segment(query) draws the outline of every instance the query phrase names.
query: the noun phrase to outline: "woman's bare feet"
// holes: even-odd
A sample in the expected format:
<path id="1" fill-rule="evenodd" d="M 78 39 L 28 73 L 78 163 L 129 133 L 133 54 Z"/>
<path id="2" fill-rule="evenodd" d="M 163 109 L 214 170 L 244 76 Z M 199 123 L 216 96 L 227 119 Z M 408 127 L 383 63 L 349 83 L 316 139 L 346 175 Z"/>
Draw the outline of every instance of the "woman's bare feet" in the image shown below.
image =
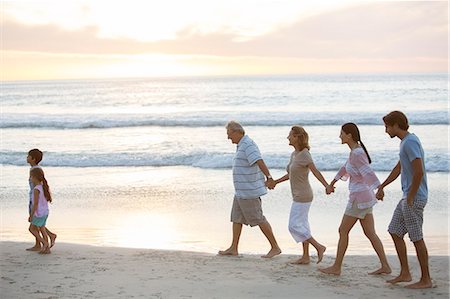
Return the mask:
<path id="1" fill-rule="evenodd" d="M 370 275 L 377 275 L 390 274 L 392 271 L 390 267 L 388 266 L 382 266 L 381 268 L 375 271 L 368 273 Z"/>
<path id="2" fill-rule="evenodd" d="M 400 275 L 392 279 L 386 281 L 386 282 L 394 284 L 400 282 L 409 282 L 413 279 L 412 278 L 410 274 L 400 274 Z"/>
<path id="3" fill-rule="evenodd" d="M 319 269 L 318 270 L 326 274 L 335 275 L 339 276 L 341 273 L 341 269 L 338 267 L 334 265 L 332 266 L 327 268 Z"/>
<path id="4" fill-rule="evenodd" d="M 323 258 L 324 252 L 326 251 L 326 247 L 322 245 L 319 245 L 321 246 L 317 249 L 318 259 L 317 264 L 321 262 Z"/>
<path id="5" fill-rule="evenodd" d="M 304 257 L 304 256 L 294 261 L 290 262 L 290 264 L 302 265 L 306 265 L 310 263 L 310 258 L 308 257 Z"/>
<path id="6" fill-rule="evenodd" d="M 223 251 L 219 251 L 218 253 L 219 255 L 228 256 L 236 256 L 238 255 L 238 251 L 231 248 L 228 249 Z"/>
<path id="7" fill-rule="evenodd" d="M 277 247 L 278 248 L 272 248 L 266 255 L 260 256 L 263 258 L 271 258 L 282 253 L 281 249 Z"/>

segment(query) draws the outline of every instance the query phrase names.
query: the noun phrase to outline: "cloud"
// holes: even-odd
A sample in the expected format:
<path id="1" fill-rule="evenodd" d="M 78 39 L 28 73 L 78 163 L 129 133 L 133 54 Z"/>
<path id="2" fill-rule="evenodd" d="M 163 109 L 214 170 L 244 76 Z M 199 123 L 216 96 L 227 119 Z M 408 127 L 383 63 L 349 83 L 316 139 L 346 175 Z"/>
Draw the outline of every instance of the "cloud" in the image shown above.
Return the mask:
<path id="1" fill-rule="evenodd" d="M 447 59 L 448 47 L 448 25 L 447 2 L 385 2 L 356 6 L 324 13 L 304 19 L 283 28 L 277 28 L 271 33 L 243 41 L 237 35 L 227 32 L 201 33 L 194 27 L 188 27 L 178 33 L 177 38 L 170 40 L 162 40 L 154 42 L 143 42 L 126 38 L 116 39 L 99 37 L 99 28 L 93 27 L 70 31 L 61 29 L 54 25 L 26 25 L 4 18 L 2 25 L 3 42 L 2 49 L 8 51 L 59 53 L 116 55 L 145 54 L 202 55 L 229 57 L 288 57 L 300 59 L 377 59 L 420 58 Z"/>
<path id="2" fill-rule="evenodd" d="M 270 32 L 243 40 L 239 30 L 203 30 L 198 26 L 190 26 L 178 31 L 174 38 L 149 42 L 129 38 L 113 38 L 103 33 L 100 27 L 90 26 L 71 30 L 53 25 L 27 25 L 13 20 L 10 15 L 2 14 L 1 30 L 2 34 L 0 80 L 17 80 L 125 77 L 260 74 L 338 73 L 371 72 L 446 72 L 448 64 L 448 4 L 444 2 L 412 2 L 382 2 L 331 10 L 312 16 L 300 18 L 295 22 L 274 28 Z"/>

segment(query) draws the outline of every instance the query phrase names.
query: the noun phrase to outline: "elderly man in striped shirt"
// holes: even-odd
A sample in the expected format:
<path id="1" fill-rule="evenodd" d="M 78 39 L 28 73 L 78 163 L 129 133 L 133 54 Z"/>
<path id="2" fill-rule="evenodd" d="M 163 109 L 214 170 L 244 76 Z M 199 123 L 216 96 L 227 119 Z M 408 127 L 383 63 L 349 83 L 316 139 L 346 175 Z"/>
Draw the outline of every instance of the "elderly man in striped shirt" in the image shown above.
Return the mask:
<path id="1" fill-rule="evenodd" d="M 235 194 L 231 214 L 231 221 L 233 224 L 233 238 L 231 246 L 227 250 L 219 251 L 219 255 L 238 255 L 238 246 L 243 224 L 252 226 L 259 226 L 261 230 L 271 244 L 271 250 L 262 258 L 271 258 L 281 253 L 281 251 L 273 234 L 271 226 L 262 213 L 261 196 L 267 193 L 265 182 L 265 176 L 269 182 L 273 180 L 268 169 L 261 156 L 259 149 L 253 140 L 248 137 L 240 124 L 231 120 L 226 126 L 228 139 L 234 144 L 238 144 L 236 154 L 233 160 L 233 181 L 235 189 Z"/>

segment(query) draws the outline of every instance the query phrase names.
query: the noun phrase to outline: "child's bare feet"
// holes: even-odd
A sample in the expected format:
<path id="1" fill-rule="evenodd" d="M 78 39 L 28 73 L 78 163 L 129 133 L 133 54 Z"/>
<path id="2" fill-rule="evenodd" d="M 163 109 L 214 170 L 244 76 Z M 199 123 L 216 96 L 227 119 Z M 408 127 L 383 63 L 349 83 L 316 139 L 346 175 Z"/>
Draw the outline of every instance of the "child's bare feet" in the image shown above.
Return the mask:
<path id="1" fill-rule="evenodd" d="M 50 247 L 48 248 L 52 248 L 55 244 L 55 241 L 57 237 L 57 235 L 55 234 L 53 234 L 49 236 L 50 238 Z"/>
<path id="2" fill-rule="evenodd" d="M 281 254 L 281 249 L 277 247 L 278 248 L 272 248 L 266 255 L 260 256 L 263 258 L 271 258 L 277 255 Z"/>
<path id="3" fill-rule="evenodd" d="M 218 253 L 219 255 L 228 256 L 236 256 L 238 255 L 238 251 L 231 248 L 228 249 L 223 251 L 219 251 Z"/>
<path id="4" fill-rule="evenodd" d="M 38 248 L 38 246 L 34 246 L 30 248 L 25 249 L 28 251 L 40 251 L 41 249 L 40 245 Z"/>
<path id="5" fill-rule="evenodd" d="M 333 266 L 327 268 L 319 269 L 318 270 L 322 272 L 322 273 L 334 275 L 338 275 L 337 276 L 341 274 L 341 269 L 338 267 L 333 265 Z"/>
<path id="6" fill-rule="evenodd" d="M 303 255 L 303 257 L 289 263 L 291 264 L 302 265 L 306 265 L 310 263 L 310 258 L 308 257 L 304 257 Z"/>
<path id="7" fill-rule="evenodd" d="M 52 253 L 50 252 L 50 248 L 47 244 L 47 246 L 43 247 L 41 251 L 39 251 L 39 254 L 48 254 Z"/>

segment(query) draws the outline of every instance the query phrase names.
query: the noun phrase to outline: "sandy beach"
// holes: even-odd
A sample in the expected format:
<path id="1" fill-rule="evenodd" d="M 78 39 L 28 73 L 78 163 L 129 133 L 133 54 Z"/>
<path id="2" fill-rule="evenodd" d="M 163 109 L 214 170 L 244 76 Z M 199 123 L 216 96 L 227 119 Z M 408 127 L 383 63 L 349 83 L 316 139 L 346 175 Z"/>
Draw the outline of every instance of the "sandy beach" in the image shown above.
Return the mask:
<path id="1" fill-rule="evenodd" d="M 207 253 L 102 247 L 57 243 L 51 255 L 42 255 L 24 250 L 30 243 L 12 242 L 1 242 L 1 298 L 8 298 L 296 298 L 300 296 L 304 298 L 449 298 L 449 260 L 447 256 L 430 256 L 430 268 L 434 284 L 434 288 L 423 290 L 408 290 L 401 285 L 391 285 L 384 282 L 393 275 L 375 277 L 365 274 L 377 266 L 377 256 L 347 256 L 344 261 L 343 274 L 339 277 L 325 275 L 318 272 L 314 257 L 311 265 L 303 266 L 295 266 L 287 263 L 296 257 L 292 255 L 281 255 L 269 260 L 261 259 L 259 255 L 241 255 L 237 257 L 222 257 Z M 419 271 L 415 256 L 409 256 L 414 281 L 418 279 Z M 396 257 L 392 255 L 388 257 L 395 274 L 399 268 Z M 335 254 L 330 252 L 321 264 L 322 267 L 332 263 Z"/>

